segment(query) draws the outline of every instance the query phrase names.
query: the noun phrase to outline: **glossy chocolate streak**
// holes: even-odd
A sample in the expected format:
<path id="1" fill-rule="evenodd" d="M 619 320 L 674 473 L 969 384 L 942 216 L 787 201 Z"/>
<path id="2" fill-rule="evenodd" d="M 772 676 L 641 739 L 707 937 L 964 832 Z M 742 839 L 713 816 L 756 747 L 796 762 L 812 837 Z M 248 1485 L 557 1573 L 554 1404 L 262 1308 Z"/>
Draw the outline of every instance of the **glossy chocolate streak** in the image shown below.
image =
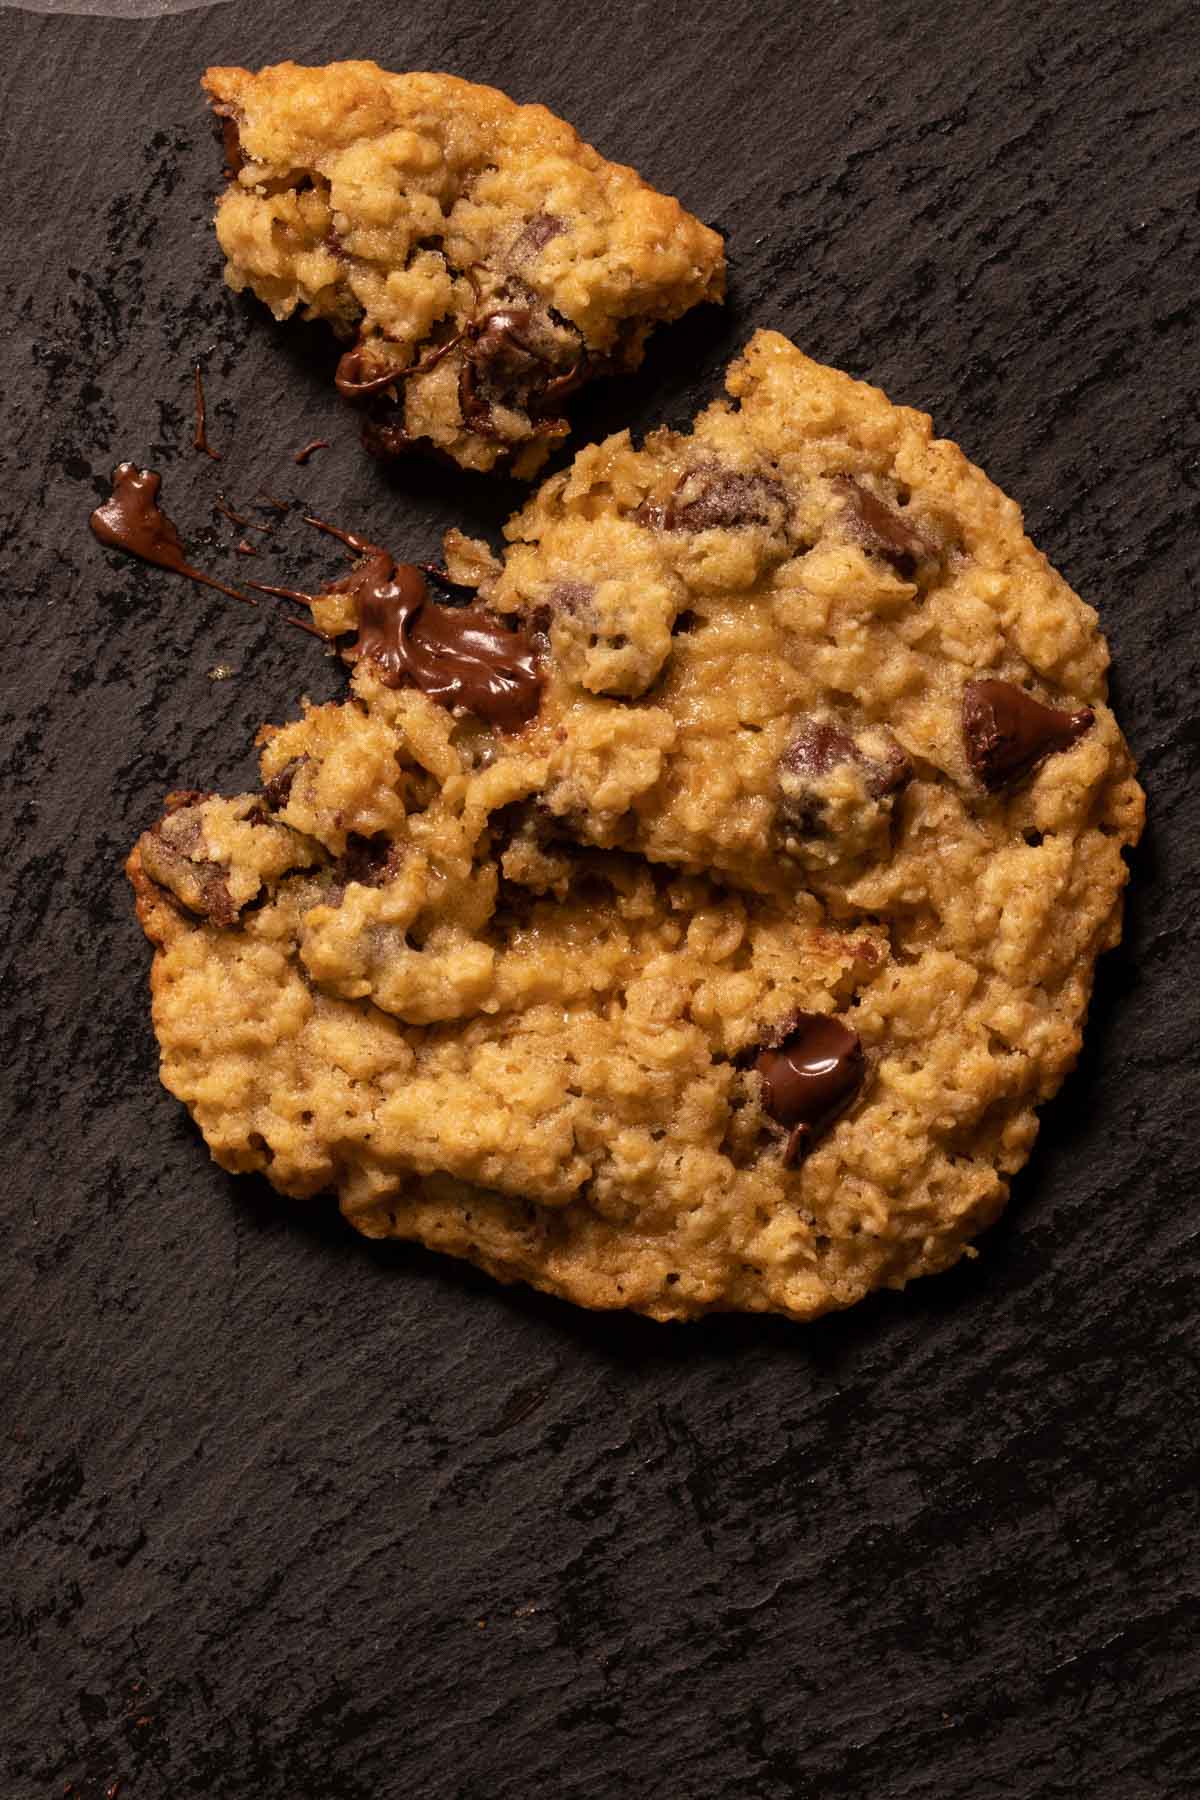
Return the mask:
<path id="1" fill-rule="evenodd" d="M 314 438 L 310 440 L 294 454 L 293 461 L 298 465 L 305 465 L 317 450 L 329 447 L 329 441 Z"/>
<path id="2" fill-rule="evenodd" d="M 253 598 L 190 565 L 176 526 L 156 504 L 162 478 L 156 472 L 137 469 L 133 463 L 123 462 L 114 472 L 112 497 L 90 515 L 91 530 L 101 542 L 251 605 L 258 604 Z"/>
<path id="3" fill-rule="evenodd" d="M 802 1012 L 794 1014 L 788 1035 L 777 1048 L 760 1050 L 753 1066 L 764 1082 L 763 1106 L 771 1116 L 790 1130 L 784 1157 L 785 1166 L 791 1167 L 802 1158 L 814 1139 L 848 1106 L 861 1089 L 867 1068 L 858 1034 L 833 1016 Z"/>
<path id="4" fill-rule="evenodd" d="M 206 427 L 206 408 L 201 366 L 198 362 L 194 366 L 194 384 L 196 421 L 192 447 L 215 460 L 221 460 L 221 453 L 214 449 L 208 441 Z"/>
<path id="5" fill-rule="evenodd" d="M 395 563 L 386 551 L 372 550 L 361 567 L 337 587 L 355 595 L 360 627 L 350 656 L 371 658 L 385 684 L 398 687 L 408 681 L 444 707 L 460 706 L 504 732 L 518 731 L 538 714 L 542 685 L 539 654 L 533 635 L 509 629 L 482 607 L 451 607 L 431 601 L 424 576 L 412 565 Z"/>
<path id="6" fill-rule="evenodd" d="M 1048 755 L 1067 749 L 1092 726 L 1095 713 L 1087 706 L 1073 713 L 1046 707 L 1016 685 L 995 678 L 969 682 L 963 690 L 962 725 L 967 761 L 987 790 L 994 792 L 1021 778 Z"/>

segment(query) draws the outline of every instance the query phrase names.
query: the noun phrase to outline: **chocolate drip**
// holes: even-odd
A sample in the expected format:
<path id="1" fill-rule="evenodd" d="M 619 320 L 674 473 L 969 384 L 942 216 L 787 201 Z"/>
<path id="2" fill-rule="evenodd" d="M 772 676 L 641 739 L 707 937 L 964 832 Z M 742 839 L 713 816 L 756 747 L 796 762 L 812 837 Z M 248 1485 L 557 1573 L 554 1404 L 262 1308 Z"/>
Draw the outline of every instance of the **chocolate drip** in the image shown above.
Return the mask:
<path id="1" fill-rule="evenodd" d="M 298 465 L 305 465 L 316 451 L 329 447 L 329 441 L 314 438 L 309 441 L 294 454 L 293 460 Z"/>
<path id="2" fill-rule="evenodd" d="M 206 408 L 201 365 L 197 362 L 194 366 L 194 384 L 196 420 L 193 441 L 193 448 L 207 455 L 213 460 L 221 460 L 221 453 L 214 449 L 208 441 L 206 427 Z"/>
<path id="3" fill-rule="evenodd" d="M 763 1108 L 779 1123 L 790 1129 L 783 1160 L 791 1168 L 801 1159 L 813 1142 L 857 1096 L 865 1078 L 866 1064 L 858 1034 L 837 1019 L 827 1015 L 799 1011 L 789 1022 L 788 1034 L 777 1047 L 760 1050 L 752 1065 L 763 1081 Z"/>
<path id="4" fill-rule="evenodd" d="M 994 792 L 1021 778 L 1048 755 L 1067 749 L 1092 726 L 1095 714 L 1089 706 L 1070 713 L 1045 706 L 1016 685 L 995 678 L 967 682 L 962 694 L 962 726 L 967 762 L 987 790 Z"/>
<path id="5" fill-rule="evenodd" d="M 258 604 L 252 597 L 191 566 L 177 528 L 156 503 L 162 480 L 157 472 L 139 469 L 131 462 L 123 462 L 114 471 L 112 497 L 90 515 L 91 530 L 100 541 L 250 605 Z"/>

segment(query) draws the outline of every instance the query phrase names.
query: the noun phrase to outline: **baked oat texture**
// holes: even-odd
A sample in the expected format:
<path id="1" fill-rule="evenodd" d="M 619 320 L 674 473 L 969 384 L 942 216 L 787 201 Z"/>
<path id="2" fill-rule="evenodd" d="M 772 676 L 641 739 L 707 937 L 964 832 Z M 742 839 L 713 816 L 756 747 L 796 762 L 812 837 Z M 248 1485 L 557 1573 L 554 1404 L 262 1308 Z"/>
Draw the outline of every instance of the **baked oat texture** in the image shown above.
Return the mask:
<path id="1" fill-rule="evenodd" d="M 610 163 L 542 105 L 518 105 L 497 90 L 438 73 L 392 74 L 360 60 L 315 68 L 285 62 L 261 71 L 211 67 L 202 81 L 225 128 L 231 180 L 217 207 L 216 226 L 233 290 L 251 289 L 276 315 L 324 319 L 357 345 L 342 361 L 338 384 L 350 395 L 374 396 L 366 436 L 369 448 L 390 455 L 417 444 L 438 449 L 466 468 L 488 470 L 502 461 L 520 475 L 532 475 L 568 428 L 561 409 L 567 396 L 591 375 L 638 366 L 651 327 L 723 294 L 723 241 L 672 199 L 649 188 L 632 169 Z"/>
<path id="2" fill-rule="evenodd" d="M 182 794 L 129 859 L 143 925 L 157 947 L 152 982 L 165 1085 L 189 1106 L 219 1163 L 302 1198 L 335 1189 L 346 1216 L 365 1234 L 412 1237 L 580 1303 L 678 1319 L 721 1308 L 776 1310 L 802 1320 L 953 1263 L 999 1209 L 1036 1136 L 1037 1114 L 1076 1059 L 1096 956 L 1119 940 L 1125 850 L 1140 832 L 1144 800 L 1106 695 L 1107 652 L 1094 615 L 1024 536 L 1019 510 L 919 413 L 759 332 L 691 433 L 657 432 L 638 450 L 623 433 L 583 452 L 510 522 L 505 560 L 451 533 L 447 559 L 496 612 L 534 622 L 547 641 L 543 703 L 532 725 L 506 737 L 357 661 L 350 698 L 261 733 L 264 792 L 229 800 Z M 860 1093 L 793 1167 L 753 1052 L 784 1037 L 797 1011 L 836 1016 L 859 1035 L 868 1071 Z M 995 742 L 963 729 L 989 696 L 1015 693 L 1071 714 L 1055 749 L 988 788 Z M 353 596 L 338 592 L 315 608 L 330 633 L 355 627 Z"/>

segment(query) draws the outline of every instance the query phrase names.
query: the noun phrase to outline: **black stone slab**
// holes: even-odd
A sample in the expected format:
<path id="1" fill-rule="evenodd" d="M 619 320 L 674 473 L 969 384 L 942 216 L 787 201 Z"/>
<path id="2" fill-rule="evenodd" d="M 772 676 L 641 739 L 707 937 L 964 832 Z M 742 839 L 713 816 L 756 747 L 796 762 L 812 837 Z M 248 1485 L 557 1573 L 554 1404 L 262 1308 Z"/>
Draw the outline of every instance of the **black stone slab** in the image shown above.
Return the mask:
<path id="1" fill-rule="evenodd" d="M 141 20 L 70 16 L 0 12 L 0 116 L 5 121 L 3 675 L 6 876 L 3 1203 L 0 1793 L 172 1800 L 525 1800 L 526 1796 L 1139 1800 L 1197 1793 L 1197 1552 L 1197 698 L 1197 21 L 1191 4 L 1043 3 L 622 4 L 249 0 Z M 810 1329 L 734 1319 L 681 1330 L 583 1314 L 411 1249 L 363 1244 L 322 1207 L 290 1207 L 217 1171 L 182 1111 L 156 1084 L 141 942 L 119 863 L 169 786 L 244 782 L 255 727 L 341 685 L 319 646 L 258 614 L 112 557 L 89 538 L 85 520 L 119 457 L 150 462 L 198 556 L 237 573 L 211 496 L 292 495 L 415 556 L 451 521 L 494 532 L 513 492 L 442 472 L 372 466 L 328 383 L 330 345 L 224 293 L 208 221 L 219 162 L 195 83 L 205 63 L 357 54 L 479 78 L 545 102 L 729 234 L 733 302 L 657 339 L 642 375 L 588 402 L 589 429 L 687 419 L 753 325 L 765 325 L 922 407 L 1024 505 L 1036 540 L 1101 612 L 1115 652 L 1117 701 L 1151 794 L 1125 948 L 1104 966 L 1087 1049 L 979 1262 Z M 330 569 L 329 551 L 287 524 L 269 566 L 288 580 Z M 192 359 L 204 362 L 217 466 L 190 452 Z M 290 453 L 314 434 L 334 443 L 299 470 Z"/>

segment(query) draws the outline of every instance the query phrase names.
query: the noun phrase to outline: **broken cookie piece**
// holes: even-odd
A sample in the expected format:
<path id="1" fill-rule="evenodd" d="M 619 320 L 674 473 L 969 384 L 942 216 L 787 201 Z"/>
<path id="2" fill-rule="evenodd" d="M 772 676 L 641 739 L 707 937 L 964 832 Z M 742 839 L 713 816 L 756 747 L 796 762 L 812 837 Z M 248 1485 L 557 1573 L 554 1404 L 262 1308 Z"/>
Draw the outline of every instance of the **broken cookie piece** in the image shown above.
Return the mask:
<path id="1" fill-rule="evenodd" d="M 287 62 L 260 70 L 210 67 L 202 80 L 222 129 L 229 184 L 217 207 L 216 225 L 231 288 L 252 291 L 279 317 L 322 318 L 353 343 L 339 362 L 338 387 L 366 407 L 365 442 L 377 455 L 392 456 L 417 447 L 442 451 L 465 469 L 488 470 L 502 463 L 521 476 L 532 475 L 569 428 L 563 407 L 572 393 L 595 376 L 637 367 L 650 329 L 723 294 L 724 261 L 721 237 L 627 168 L 607 161 L 541 105 L 518 105 L 497 90 L 436 73 L 392 74 L 367 61 L 312 68 Z"/>
<path id="2" fill-rule="evenodd" d="M 230 799 L 188 790 L 167 795 L 165 817 L 139 839 L 138 850 L 144 875 L 190 912 L 221 928 L 235 925 L 243 909 L 289 871 L 310 868 L 324 860 L 322 849 L 269 816 L 259 795 L 246 795 Z"/>

